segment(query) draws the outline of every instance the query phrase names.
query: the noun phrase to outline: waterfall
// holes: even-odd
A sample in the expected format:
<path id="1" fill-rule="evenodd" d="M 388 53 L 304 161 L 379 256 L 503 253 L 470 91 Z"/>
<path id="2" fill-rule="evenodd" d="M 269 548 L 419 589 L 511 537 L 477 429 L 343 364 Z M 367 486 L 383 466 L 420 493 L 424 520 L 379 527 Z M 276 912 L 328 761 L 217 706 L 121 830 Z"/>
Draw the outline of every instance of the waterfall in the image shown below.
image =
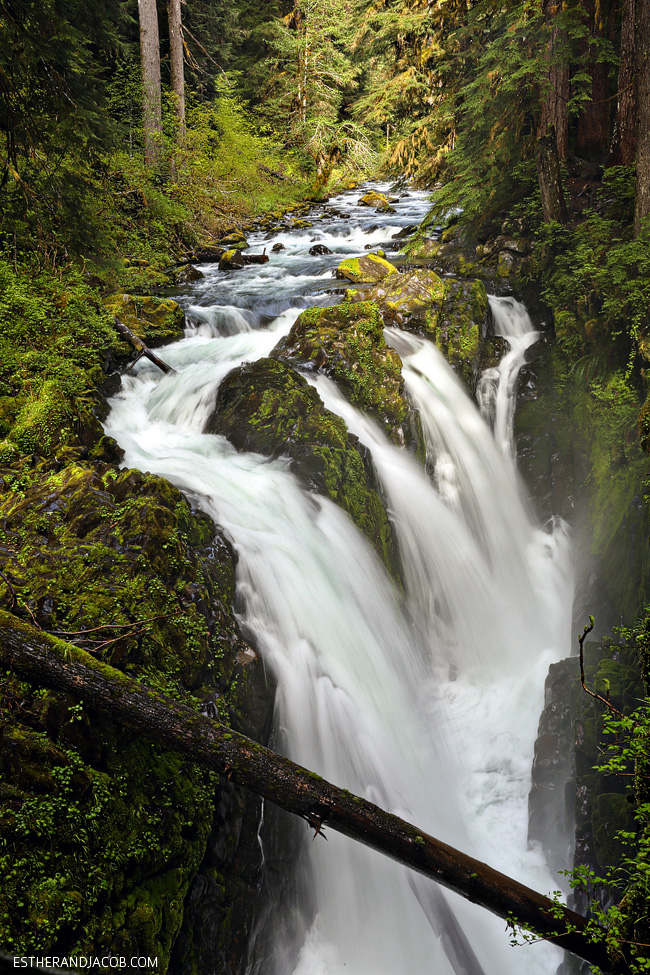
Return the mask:
<path id="1" fill-rule="evenodd" d="M 219 382 L 234 365 L 266 355 L 289 329 L 301 307 L 283 278 L 277 292 L 285 306 L 267 328 L 256 327 L 251 316 L 203 309 L 186 339 L 165 349 L 164 357 L 178 374 L 162 377 L 145 361 L 124 379 L 105 426 L 125 450 L 125 464 L 161 473 L 189 494 L 230 534 L 238 554 L 238 603 L 242 620 L 278 680 L 276 715 L 280 747 L 294 760 L 543 892 L 556 888 L 539 849 L 527 847 L 527 797 L 534 740 L 547 664 L 566 655 L 571 593 L 570 544 L 566 527 L 560 520 L 543 532 L 534 525 L 514 469 L 510 444 L 516 375 L 533 335 L 517 305 L 493 298 L 493 312 L 514 358 L 483 383 L 483 402 L 495 436 L 438 351 L 424 340 L 390 329 L 386 335 L 401 353 L 407 390 L 422 415 L 430 478 L 327 380 L 314 380 L 323 400 L 371 450 L 399 543 L 407 591 L 401 594 L 353 522 L 328 499 L 306 492 L 290 474 L 287 462 L 235 451 L 224 438 L 202 433 Z M 338 834 L 312 838 L 304 825 L 305 869 L 311 904 L 297 945 L 276 944 L 271 958 L 251 959 L 251 972 L 278 975 L 551 975 L 558 951 L 547 945 L 511 950 L 502 922 L 419 876 Z M 259 269 L 244 269 L 242 305 L 267 315 L 273 295 L 261 288 Z M 298 290 L 320 278 L 304 268 L 304 249 L 282 259 Z M 342 250 L 360 249 L 363 228 L 353 227 Z M 230 309 L 230 293 L 217 307 Z"/>

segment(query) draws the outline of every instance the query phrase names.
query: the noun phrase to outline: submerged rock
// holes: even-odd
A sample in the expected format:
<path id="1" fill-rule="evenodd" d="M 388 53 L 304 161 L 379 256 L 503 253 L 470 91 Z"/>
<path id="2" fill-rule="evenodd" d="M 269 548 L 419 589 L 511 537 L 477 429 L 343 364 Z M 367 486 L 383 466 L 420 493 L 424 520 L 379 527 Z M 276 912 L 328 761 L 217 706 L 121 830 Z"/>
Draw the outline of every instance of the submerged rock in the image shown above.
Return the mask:
<path id="1" fill-rule="evenodd" d="M 116 317 L 149 346 L 154 347 L 183 338 L 186 319 L 183 310 L 178 303 L 171 299 L 148 296 L 140 296 L 125 294 L 115 294 L 104 298 L 104 304 L 108 311 Z M 124 347 L 123 340 L 116 336 L 115 345 L 121 352 Z"/>
<path id="2" fill-rule="evenodd" d="M 237 449 L 257 452 L 271 457 L 284 456 L 290 458 L 291 470 L 311 489 L 328 496 L 348 513 L 367 537 L 391 572 L 397 575 L 397 557 L 389 521 L 376 488 L 374 468 L 367 452 L 348 431 L 343 420 L 326 409 L 315 389 L 287 363 L 273 357 L 242 365 L 227 375 L 219 387 L 215 407 L 206 426 L 206 432 L 225 435 Z"/>
<path id="3" fill-rule="evenodd" d="M 384 258 L 374 254 L 370 254 L 357 258 L 350 258 L 343 261 L 336 270 L 336 278 L 346 279 L 354 283 L 371 283 L 383 279 L 388 275 L 397 272 L 397 268 Z"/>

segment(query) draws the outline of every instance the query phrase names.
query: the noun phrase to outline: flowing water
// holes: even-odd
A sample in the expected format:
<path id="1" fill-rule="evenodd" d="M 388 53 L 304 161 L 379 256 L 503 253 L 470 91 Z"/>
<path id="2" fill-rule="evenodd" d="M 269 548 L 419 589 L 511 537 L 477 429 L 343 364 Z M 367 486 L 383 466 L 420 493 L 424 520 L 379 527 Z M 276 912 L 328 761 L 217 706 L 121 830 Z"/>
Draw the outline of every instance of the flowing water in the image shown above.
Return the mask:
<path id="1" fill-rule="evenodd" d="M 126 450 L 125 463 L 164 475 L 192 496 L 229 533 L 238 553 L 238 593 L 242 622 L 277 678 L 277 739 L 293 759 L 544 893 L 556 888 L 539 849 L 527 843 L 527 799 L 534 742 L 548 663 L 568 654 L 572 589 L 571 552 L 567 528 L 559 519 L 541 529 L 531 515 L 516 472 L 511 431 L 517 380 L 526 350 L 536 337 L 524 308 L 510 299 L 490 299 L 497 330 L 509 348 L 497 369 L 488 371 L 479 385 L 480 412 L 437 349 L 424 340 L 391 328 L 385 335 L 402 356 L 407 393 L 420 412 L 427 443 L 426 473 L 324 379 L 311 377 L 324 401 L 371 450 L 399 544 L 407 592 L 401 594 L 351 520 L 328 500 L 305 491 L 289 472 L 287 462 L 235 451 L 224 438 L 202 433 L 220 381 L 236 365 L 268 355 L 305 306 L 334 303 L 332 272 L 341 259 L 386 242 L 401 227 L 421 221 L 428 205 L 422 193 L 406 192 L 390 216 L 379 216 L 358 206 L 359 192 L 337 197 L 313 229 L 249 238 L 254 245 L 286 244 L 268 264 L 226 274 L 208 266 L 205 278 L 181 298 L 191 318 L 185 339 L 161 351 L 178 374 L 164 376 L 144 361 L 124 379 L 105 426 Z M 293 943 L 263 939 L 266 955 L 250 959 L 250 972 L 268 975 L 552 975 L 559 953 L 548 945 L 510 948 L 503 922 L 419 876 L 336 834 L 312 842 L 305 824 L 304 878 L 312 905 Z M 321 258 L 307 253 L 315 238 L 335 252 Z"/>

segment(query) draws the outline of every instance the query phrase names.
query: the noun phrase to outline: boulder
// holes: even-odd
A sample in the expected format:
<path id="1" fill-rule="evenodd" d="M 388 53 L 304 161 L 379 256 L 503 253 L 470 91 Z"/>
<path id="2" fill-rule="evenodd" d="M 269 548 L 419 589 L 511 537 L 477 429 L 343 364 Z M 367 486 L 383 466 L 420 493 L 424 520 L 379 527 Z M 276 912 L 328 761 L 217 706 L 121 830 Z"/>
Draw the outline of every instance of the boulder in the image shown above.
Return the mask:
<path id="1" fill-rule="evenodd" d="M 328 376 L 343 388 L 352 403 L 371 415 L 381 424 L 390 438 L 397 444 L 412 444 L 418 440 L 411 408 L 404 395 L 401 361 L 397 352 L 386 345 L 383 334 L 384 324 L 376 306 L 371 301 L 352 304 L 347 301 L 334 307 L 308 309 L 299 316 L 288 335 L 275 348 L 271 355 Z"/>
<path id="2" fill-rule="evenodd" d="M 313 256 L 318 256 L 331 254 L 332 252 L 326 245 L 322 244 L 316 244 L 309 249 L 309 254 Z"/>
<path id="3" fill-rule="evenodd" d="M 174 274 L 174 283 L 178 285 L 181 284 L 187 284 L 205 278 L 204 274 L 192 265 L 187 265 Z"/>
<path id="4" fill-rule="evenodd" d="M 286 249 L 284 244 L 280 242 L 278 242 L 274 244 L 272 248 L 272 252 L 277 253 L 285 249 Z"/>
<path id="5" fill-rule="evenodd" d="M 388 209 L 390 206 L 389 200 L 382 194 L 375 191 L 369 191 L 360 198 L 359 205 L 382 210 Z"/>
<path id="6" fill-rule="evenodd" d="M 402 273 L 394 272 L 384 278 L 368 292 L 349 292 L 350 300 L 357 301 L 369 298 L 377 304 L 385 324 L 401 326 L 407 323 L 418 323 L 424 327 L 426 323 L 427 312 L 435 302 L 440 303 L 445 296 L 445 284 L 436 273 L 425 268 L 421 268 Z"/>
<path id="7" fill-rule="evenodd" d="M 231 249 L 224 253 L 219 262 L 219 270 L 235 270 L 243 268 L 246 265 L 240 249 Z"/>
<path id="8" fill-rule="evenodd" d="M 252 363 L 245 363 L 228 374 L 219 387 L 214 410 L 208 420 L 205 431 L 226 436 L 237 449 L 257 452 L 272 457 L 283 455 L 290 458 L 291 469 L 310 489 L 329 497 L 347 511 L 375 548 L 389 569 L 396 575 L 398 563 L 391 528 L 376 487 L 374 469 L 369 455 L 356 438 L 349 434 L 344 421 L 326 409 L 316 390 L 286 362 L 275 358 L 264 358 Z"/>
<path id="9" fill-rule="evenodd" d="M 185 325 L 185 316 L 183 310 L 178 303 L 171 299 L 148 296 L 138 296 L 126 294 L 115 294 L 105 298 L 103 302 L 108 311 L 116 317 L 150 347 L 154 347 L 183 338 Z M 124 351 L 123 340 L 116 336 L 115 347 L 120 352 Z"/>
<path id="10" fill-rule="evenodd" d="M 336 278 L 346 279 L 354 283 L 373 283 L 382 279 L 388 275 L 397 272 L 397 268 L 385 259 L 375 254 L 370 254 L 357 258 L 350 258 L 343 261 L 336 270 Z"/>

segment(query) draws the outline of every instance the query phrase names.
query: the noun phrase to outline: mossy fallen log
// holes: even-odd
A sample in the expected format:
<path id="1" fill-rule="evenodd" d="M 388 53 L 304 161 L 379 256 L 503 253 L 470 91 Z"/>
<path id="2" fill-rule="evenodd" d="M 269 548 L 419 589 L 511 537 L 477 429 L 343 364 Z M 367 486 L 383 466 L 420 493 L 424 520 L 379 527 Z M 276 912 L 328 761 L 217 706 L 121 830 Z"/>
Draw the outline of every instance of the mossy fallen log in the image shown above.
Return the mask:
<path id="1" fill-rule="evenodd" d="M 100 662 L 78 648 L 37 629 L 5 611 L 0 611 L 0 662 L 33 682 L 69 693 L 126 726 L 167 747 L 190 756 L 196 762 L 234 779 L 237 783 L 306 820 L 318 833 L 326 825 L 380 852 L 455 891 L 507 921 L 516 922 L 612 975 L 630 970 L 624 959 L 614 964 L 608 957 L 604 940 L 595 943 L 589 933 L 587 919 L 425 833 L 413 825 L 340 788 L 266 748 Z"/>

